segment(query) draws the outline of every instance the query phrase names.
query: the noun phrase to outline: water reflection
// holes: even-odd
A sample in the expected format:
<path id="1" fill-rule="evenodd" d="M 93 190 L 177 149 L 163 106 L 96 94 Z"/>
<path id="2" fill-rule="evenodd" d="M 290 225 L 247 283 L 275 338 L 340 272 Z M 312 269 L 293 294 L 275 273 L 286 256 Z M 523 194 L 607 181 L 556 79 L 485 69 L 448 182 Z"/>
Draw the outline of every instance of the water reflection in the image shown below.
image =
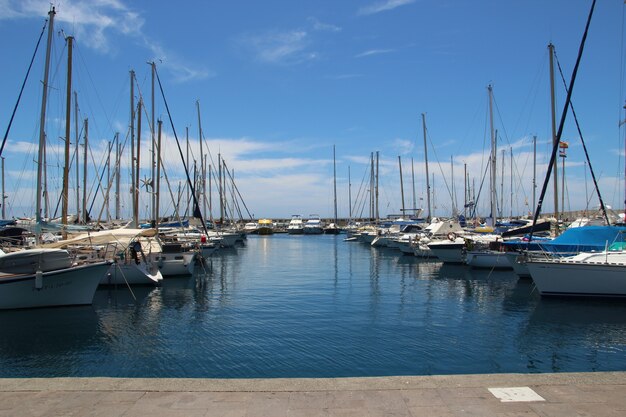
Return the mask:
<path id="1" fill-rule="evenodd" d="M 24 310 L 4 311 L 0 312 L 0 368 L 2 377 L 18 377 L 72 375 L 85 364 L 77 359 L 83 354 L 92 350 L 97 343 L 97 335 L 99 331 L 99 320 L 92 306 L 80 306 Z"/>
<path id="2" fill-rule="evenodd" d="M 125 286 L 97 291 L 93 307 L 64 309 L 1 312 L 0 368 L 5 376 L 235 377 L 321 377 L 504 372 L 541 372 L 599 370 L 623 370 L 626 366 L 625 345 L 626 303 L 597 301 L 540 299 L 530 280 L 519 280 L 512 272 L 476 270 L 408 256 L 355 243 L 349 243 L 336 236 L 299 236 L 277 235 L 270 237 L 250 237 L 246 246 L 218 252 L 191 277 L 166 279 L 161 287 L 134 287 L 132 295 Z"/>

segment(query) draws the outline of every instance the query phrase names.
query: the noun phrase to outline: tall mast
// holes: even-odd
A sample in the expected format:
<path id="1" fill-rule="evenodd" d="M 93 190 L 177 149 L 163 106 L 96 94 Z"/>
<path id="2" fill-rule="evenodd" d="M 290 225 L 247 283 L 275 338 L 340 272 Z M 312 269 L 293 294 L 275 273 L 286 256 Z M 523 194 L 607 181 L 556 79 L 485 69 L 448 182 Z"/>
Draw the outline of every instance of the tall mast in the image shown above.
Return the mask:
<path id="1" fill-rule="evenodd" d="M 501 182 L 501 191 L 500 202 L 501 200 L 500 209 L 500 218 L 504 217 L 504 186 L 505 156 L 505 149 L 502 149 L 502 153 Z"/>
<path id="2" fill-rule="evenodd" d="M 513 187 L 513 149 L 514 148 L 510 147 L 510 217 L 513 218 L 513 192 L 514 194 Z"/>
<path id="3" fill-rule="evenodd" d="M 63 177 L 62 200 L 62 224 L 67 225 L 68 221 L 69 185 L 70 141 L 71 111 L 71 94 L 72 72 L 72 61 L 73 39 L 72 35 L 67 37 L 68 53 L 67 76 L 66 109 L 65 142 L 65 147 Z"/>
<path id="4" fill-rule="evenodd" d="M 464 205 L 463 216 L 466 217 L 467 215 L 468 192 L 467 169 L 467 165 L 468 164 L 464 163 Z"/>
<path id="5" fill-rule="evenodd" d="M 424 142 L 424 154 L 425 162 L 426 184 L 427 206 L 427 216 L 426 221 L 429 222 L 431 218 L 431 199 L 430 195 L 431 191 L 429 176 L 428 162 L 427 141 L 427 135 L 425 113 L 422 113 L 422 119 Z"/>
<path id="6" fill-rule="evenodd" d="M 50 54 L 53 31 L 53 24 L 55 13 L 54 6 L 48 13 L 50 19 L 48 30 L 47 48 L 46 52 L 42 99 L 40 123 L 38 160 L 37 171 L 37 181 L 36 190 L 37 194 L 36 201 L 36 219 L 37 223 L 40 223 L 42 219 L 41 207 L 43 171 L 43 167 L 45 151 L 45 124 L 47 101 L 48 82 L 49 74 Z"/>
<path id="7" fill-rule="evenodd" d="M 404 195 L 403 180 L 402 169 L 401 160 L 401 156 L 398 156 L 399 166 L 400 181 L 401 197 L 401 208 L 402 214 L 404 217 L 405 213 L 405 206 Z"/>
<path id="8" fill-rule="evenodd" d="M 185 131 L 186 129 L 186 167 L 190 167 L 190 158 L 189 137 L 189 129 L 186 125 Z M 188 204 L 190 200 L 190 188 L 188 184 L 186 184 L 186 191 L 187 189 L 186 196 L 186 201 L 187 203 L 186 212 L 188 212 Z"/>
<path id="9" fill-rule="evenodd" d="M 456 192 L 454 182 L 455 184 L 454 177 L 454 170 L 453 157 L 452 154 L 450 158 L 451 160 L 451 183 L 452 203 L 452 213 L 453 217 L 456 217 L 458 213 L 457 214 L 456 197 Z"/>
<path id="10" fill-rule="evenodd" d="M 537 135 L 533 136 L 533 184 L 532 199 L 532 203 L 533 211 L 535 210 L 536 204 L 536 190 L 537 186 L 536 181 L 536 143 L 537 137 L 535 136 Z"/>
<path id="11" fill-rule="evenodd" d="M 2 195 L 1 203 L 2 209 L 2 219 L 6 219 L 5 200 L 6 202 L 5 187 L 5 174 L 4 176 L 5 170 L 5 158 L 1 156 L 1 162 L 2 176 L 1 181 L 2 179 L 2 191 L 1 189 Z"/>
<path id="12" fill-rule="evenodd" d="M 334 182 L 333 180 L 334 188 L 334 220 L 336 226 L 337 224 L 337 197 L 336 176 L 336 162 L 335 145 L 333 145 L 333 174 Z"/>
<path id="13" fill-rule="evenodd" d="M 201 173 L 201 186 L 200 199 L 202 203 L 202 213 L 206 213 L 206 167 L 203 150 L 203 135 L 201 123 L 200 110 L 199 100 L 196 101 L 198 124 L 199 137 L 200 149 Z"/>
<path id="14" fill-rule="evenodd" d="M 83 207 L 83 221 L 86 225 L 88 221 L 87 204 L 86 205 L 87 198 L 87 177 L 88 155 L 88 120 L 86 117 L 84 120 L 84 149 L 83 172 L 83 197 L 82 201 Z"/>
<path id="15" fill-rule="evenodd" d="M 412 187 L 412 193 L 413 213 L 417 215 L 416 196 L 415 185 L 414 164 L 413 158 L 411 158 L 411 167 Z"/>
<path id="16" fill-rule="evenodd" d="M 221 153 L 218 153 L 218 177 L 219 185 L 218 192 L 220 203 L 220 224 L 223 224 L 224 216 L 223 194 L 222 185 L 222 170 Z"/>
<path id="17" fill-rule="evenodd" d="M 156 200 L 158 197 L 155 191 L 155 185 L 156 181 L 155 172 L 155 166 L 157 171 L 158 170 L 156 153 L 159 151 L 155 149 L 155 73 L 156 67 L 154 62 L 147 62 L 151 67 L 151 118 L 150 122 L 151 132 L 151 155 L 152 159 L 151 164 L 152 192 L 151 197 L 152 219 L 158 224 L 158 213 Z"/>
<path id="18" fill-rule="evenodd" d="M 138 227 L 136 200 L 135 198 L 138 179 L 136 178 L 135 171 L 135 166 L 137 162 L 135 158 L 135 116 L 134 93 L 134 70 L 130 70 L 130 127 L 131 149 L 131 184 L 132 218 L 133 219 L 132 224 L 134 228 Z"/>
<path id="19" fill-rule="evenodd" d="M 136 181 L 136 186 L 134 190 L 134 221 L 135 227 L 139 227 L 139 211 L 140 173 L 140 161 L 141 139 L 141 129 L 143 100 L 140 96 L 137 108 L 137 142 L 135 174 Z"/>
<path id="20" fill-rule="evenodd" d="M 494 130 L 493 117 L 493 99 L 492 86 L 488 85 L 489 111 L 490 126 L 491 140 L 491 159 L 490 192 L 490 205 L 492 226 L 495 226 L 497 213 L 496 200 L 496 151 L 497 153 L 496 144 L 496 135 Z"/>
<path id="21" fill-rule="evenodd" d="M 371 165 L 370 174 L 370 219 L 373 220 L 375 216 L 374 199 L 374 177 L 375 173 L 374 168 L 374 154 L 372 151 L 370 161 Z"/>
<path id="22" fill-rule="evenodd" d="M 351 192 L 351 179 L 350 166 L 348 166 L 348 180 L 349 208 L 349 215 L 350 221 L 352 218 L 352 211 Z"/>
<path id="23" fill-rule="evenodd" d="M 75 172 L 76 182 L 76 208 L 77 222 L 80 223 L 81 216 L 80 193 L 80 164 L 78 163 L 78 159 L 80 147 L 80 136 L 78 126 L 78 106 L 77 93 L 78 92 L 74 91 L 74 110 L 75 144 L 75 148 L 76 168 Z"/>
<path id="24" fill-rule="evenodd" d="M 376 151 L 376 166 L 375 187 L 375 212 L 376 220 L 380 219 L 379 206 L 379 151 Z"/>
<path id="25" fill-rule="evenodd" d="M 116 147 L 116 155 L 115 180 L 115 219 L 118 220 L 120 219 L 120 174 L 121 170 L 120 163 L 121 145 L 119 141 L 119 133 L 116 133 L 115 139 Z"/>
<path id="26" fill-rule="evenodd" d="M 554 69 L 554 46 L 551 42 L 548 46 L 549 52 L 550 76 L 550 87 L 551 109 L 551 117 L 552 139 L 553 148 L 557 146 L 557 141 L 556 114 L 555 92 Z M 555 218 L 558 220 L 560 216 L 559 212 L 558 195 L 558 179 L 557 168 L 558 164 L 556 158 L 553 165 L 553 180 L 554 202 L 554 210 Z"/>
<path id="27" fill-rule="evenodd" d="M 161 138 L 162 128 L 162 122 L 160 119 L 158 122 L 158 131 L 156 153 L 156 173 L 155 204 L 155 227 L 158 231 L 159 220 L 160 212 L 159 214 L 160 196 L 160 184 L 161 152 L 161 144 L 162 136 Z"/>

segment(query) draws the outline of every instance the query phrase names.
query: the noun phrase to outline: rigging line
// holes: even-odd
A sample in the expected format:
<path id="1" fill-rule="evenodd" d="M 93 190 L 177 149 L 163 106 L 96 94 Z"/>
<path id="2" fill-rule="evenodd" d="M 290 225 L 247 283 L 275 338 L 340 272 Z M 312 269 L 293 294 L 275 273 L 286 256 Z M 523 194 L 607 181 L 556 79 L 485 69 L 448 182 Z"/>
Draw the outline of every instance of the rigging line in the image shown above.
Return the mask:
<path id="1" fill-rule="evenodd" d="M 446 177 L 444 173 L 437 155 L 436 150 L 429 135 L 427 135 L 436 160 L 442 176 L 445 185 L 449 195 L 452 201 L 452 205 L 454 206 L 454 197 L 446 179 Z"/>
<path id="2" fill-rule="evenodd" d="M 113 124 L 104 105 L 96 87 L 96 85 L 88 69 L 88 67 L 85 63 L 81 48 L 79 42 L 75 40 L 74 44 L 74 50 L 79 62 L 83 65 L 81 66 L 87 75 L 87 78 L 92 89 L 95 93 L 96 98 L 100 108 L 100 112 L 105 115 L 104 116 L 107 122 L 109 128 L 111 128 Z M 76 66 L 75 71 L 76 72 L 75 76 L 80 83 L 82 80 L 81 74 L 76 70 L 80 67 Z M 92 123 L 95 125 L 94 128 L 98 133 L 100 130 L 98 123 L 98 119 L 94 119 Z M 92 110 L 91 102 L 87 99 L 87 107 Z"/>
<path id="3" fill-rule="evenodd" d="M 251 218 L 251 215 L 247 206 L 242 196 L 239 191 L 238 187 L 235 183 L 234 179 L 231 174 L 230 170 L 226 167 L 225 160 L 224 162 L 224 166 L 226 173 L 230 179 L 234 188 L 242 203 L 249 217 Z"/>
<path id="4" fill-rule="evenodd" d="M 27 81 L 34 61 L 42 38 L 46 28 L 49 19 L 44 19 L 44 24 L 40 35 L 38 40 L 26 74 L 19 92 L 17 100 L 13 110 L 1 145 L 0 146 L 0 158 L 4 149 L 12 124 L 13 120 L 20 102 Z"/>
<path id="5" fill-rule="evenodd" d="M 201 212 L 200 208 L 193 185 L 189 176 L 187 166 L 184 155 L 177 136 L 175 128 L 169 108 L 157 69 L 155 64 L 155 73 L 159 86 L 161 93 L 167 112 L 168 116 L 176 142 L 182 162 L 185 172 L 188 184 L 191 190 L 191 193 L 193 197 L 194 205 L 198 208 L 198 212 L 202 225 L 203 229 L 208 237 L 208 230 Z"/>
<path id="6" fill-rule="evenodd" d="M 570 86 L 567 90 L 567 96 L 564 105 L 557 133 L 546 174 L 534 216 L 531 230 L 529 234 L 527 248 L 529 248 L 538 218 L 541 212 L 542 205 L 555 161 L 567 114 L 567 110 L 570 104 L 571 96 L 583 51 L 596 2 L 596 0 L 593 0 L 589 13 L 586 25 L 580 45 L 576 62 L 571 77 Z M 602 206 L 602 210 L 606 216 L 606 214 L 603 204 Z"/>
<path id="7" fill-rule="evenodd" d="M 592 178 L 600 203 L 601 210 L 608 225 L 610 224 L 608 216 L 602 196 L 596 178 L 594 171 L 592 167 L 588 152 L 581 130 L 575 110 L 571 99 L 569 103 L 572 113 L 583 148 L 589 167 Z M 566 91 L 568 90 L 558 58 L 556 54 L 556 50 L 554 50 L 556 60 L 558 69 Z"/>

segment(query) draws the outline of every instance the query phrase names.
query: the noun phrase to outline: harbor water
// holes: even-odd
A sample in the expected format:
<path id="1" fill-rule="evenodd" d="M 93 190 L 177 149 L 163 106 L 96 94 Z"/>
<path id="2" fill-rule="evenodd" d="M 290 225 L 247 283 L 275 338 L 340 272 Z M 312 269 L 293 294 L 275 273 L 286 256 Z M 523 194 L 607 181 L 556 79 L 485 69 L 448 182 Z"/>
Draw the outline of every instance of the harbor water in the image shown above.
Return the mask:
<path id="1" fill-rule="evenodd" d="M 220 251 L 192 277 L 166 278 L 161 287 L 99 288 L 92 306 L 0 312 L 0 377 L 58 377 L 62 376 L 252 378 L 303 377 L 342 377 L 488 373 L 528 373 L 626 370 L 626 301 L 540 298 L 530 279 L 519 279 L 513 272 L 478 270 L 402 255 L 394 250 L 373 248 L 332 235 L 310 236 L 277 235 L 269 236 L 250 236 L 244 246 Z"/>

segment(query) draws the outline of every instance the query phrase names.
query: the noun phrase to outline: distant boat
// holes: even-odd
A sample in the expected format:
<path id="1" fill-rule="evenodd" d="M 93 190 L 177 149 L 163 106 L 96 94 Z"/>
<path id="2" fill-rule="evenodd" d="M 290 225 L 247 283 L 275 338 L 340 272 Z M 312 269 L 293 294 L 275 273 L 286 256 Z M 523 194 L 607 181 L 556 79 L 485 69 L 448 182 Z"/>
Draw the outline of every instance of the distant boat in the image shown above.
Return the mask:
<path id="1" fill-rule="evenodd" d="M 304 223 L 301 215 L 292 215 L 292 217 L 287 229 L 288 234 L 303 234 L 304 232 Z"/>
<path id="2" fill-rule="evenodd" d="M 0 250 L 0 309 L 14 309 L 92 304 L 93 298 L 101 278 L 105 275 L 111 266 L 110 262 L 104 261 L 75 265 L 72 260 L 68 251 L 57 249 L 26 249 L 6 254 Z"/>
<path id="3" fill-rule="evenodd" d="M 274 226 L 272 220 L 268 219 L 261 219 L 258 221 L 257 230 L 257 234 L 262 235 L 272 235 L 274 232 Z"/>
<path id="4" fill-rule="evenodd" d="M 244 233 L 249 234 L 255 234 L 258 232 L 257 227 L 257 223 L 253 222 L 249 222 L 244 225 Z"/>
<path id="5" fill-rule="evenodd" d="M 304 234 L 322 234 L 323 232 L 324 225 L 319 216 L 312 214 L 309 218 L 305 223 L 303 228 Z"/>
<path id="6" fill-rule="evenodd" d="M 341 233 L 341 229 L 334 223 L 331 223 L 323 229 L 323 233 L 326 234 L 333 234 L 335 235 Z"/>

